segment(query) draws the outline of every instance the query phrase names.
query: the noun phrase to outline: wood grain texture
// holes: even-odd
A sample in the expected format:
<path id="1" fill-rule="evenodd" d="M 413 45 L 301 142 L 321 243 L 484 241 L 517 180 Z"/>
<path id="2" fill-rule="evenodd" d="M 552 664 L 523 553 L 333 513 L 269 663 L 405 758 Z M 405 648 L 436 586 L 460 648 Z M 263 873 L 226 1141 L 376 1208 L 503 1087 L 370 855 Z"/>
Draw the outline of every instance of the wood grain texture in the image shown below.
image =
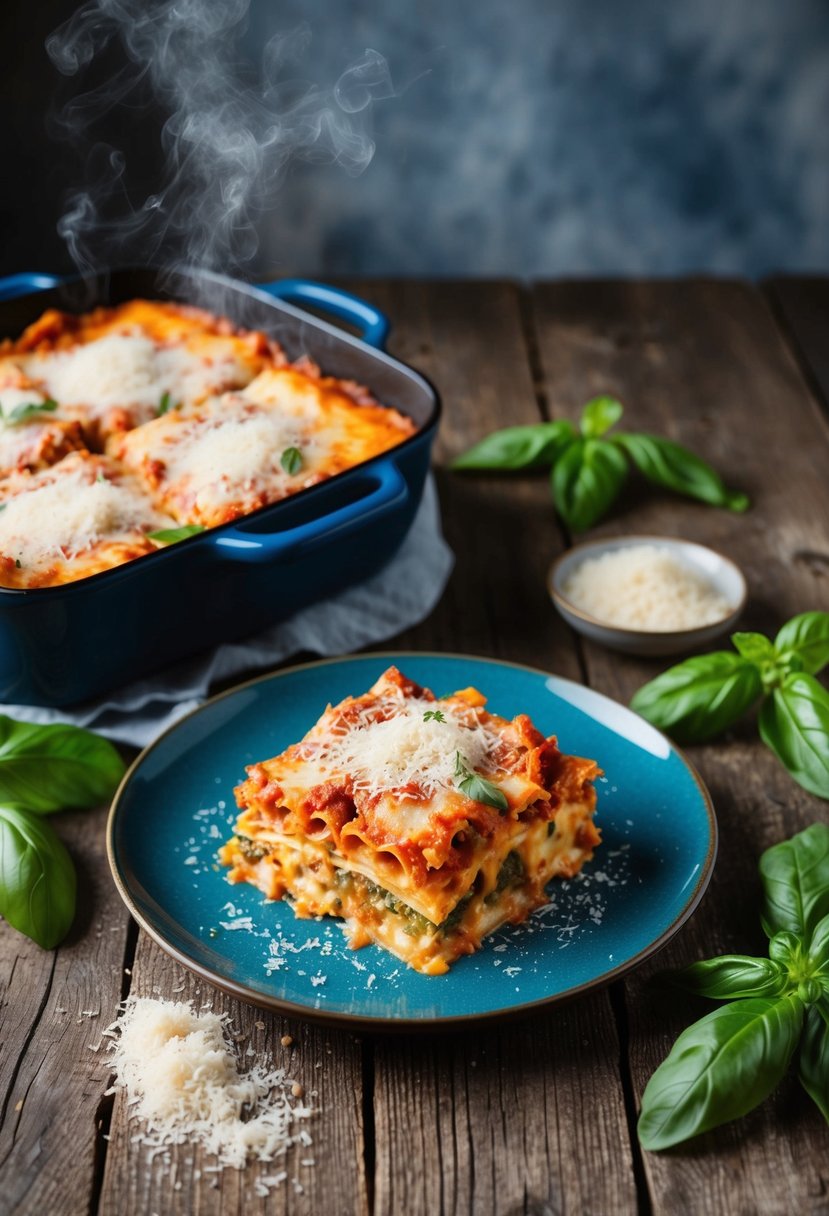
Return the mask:
<path id="1" fill-rule="evenodd" d="M 0 967 L 3 977 L 0 1015 L 2 1124 L 0 1128 L 0 1209 L 4 1213 L 86 1213 L 94 1201 L 97 1168 L 103 1147 L 100 1124 L 107 1110 L 100 1107 L 109 1081 L 103 1050 L 90 1050 L 100 1044 L 102 1030 L 114 1021 L 120 997 L 128 916 L 110 879 L 103 842 L 106 814 L 102 811 L 64 813 L 55 819 L 55 828 L 68 847 L 78 870 L 78 913 L 70 935 L 57 951 L 46 952 L 5 925 L 0 933 Z"/>
<path id="2" fill-rule="evenodd" d="M 780 276 L 768 280 L 762 285 L 776 317 L 806 376 L 820 396 L 825 407 L 829 408 L 829 280 L 825 277 Z"/>
<path id="3" fill-rule="evenodd" d="M 376 1213 L 485 1214 L 635 1211 L 636 1197 L 619 1066 L 619 1046 L 608 994 L 603 992 L 570 1008 L 548 1012 L 512 1026 L 440 1038 L 378 1041 L 375 1050 L 375 1209 Z M 500 284 L 411 284 L 361 290 L 397 319 L 391 349 L 420 368 L 440 386 L 446 412 L 436 456 L 445 530 L 458 560 L 446 594 L 431 618 L 396 641 L 402 646 L 477 653 L 535 665 L 578 680 L 580 668 L 571 634 L 553 611 L 545 589 L 545 572 L 563 543 L 551 504 L 546 477 L 516 478 L 449 473 L 446 462 L 496 427 L 540 419 L 515 286 Z"/>
<path id="4" fill-rule="evenodd" d="M 749 491 L 755 504 L 745 517 L 698 505 L 652 488 L 632 487 L 596 534 L 656 533 L 697 539 L 731 555 L 744 569 L 750 584 L 750 603 L 741 627 L 772 632 L 789 616 L 809 608 L 829 609 L 829 426 L 806 388 L 759 293 L 740 283 L 691 282 L 644 284 L 555 284 L 536 290 L 536 321 L 549 398 L 556 414 L 573 417 L 583 400 L 598 391 L 614 392 L 626 405 L 623 427 L 670 436 L 711 460 L 731 485 Z M 689 752 L 711 790 L 721 827 L 720 854 L 709 892 L 699 912 L 660 958 L 626 980 L 632 1078 L 638 1095 L 682 1027 L 712 1006 L 679 1001 L 648 982 L 655 971 L 725 951 L 762 952 L 765 944 L 757 918 L 759 887 L 756 864 L 761 850 L 826 815 L 826 804 L 802 791 L 758 741 L 753 723 L 746 722 L 721 741 Z M 826 1212 L 829 1193 L 829 1128 L 791 1079 L 757 1113 L 667 1154 L 644 1154 L 656 1212 L 726 1211 L 736 1213 Z M 587 645 L 585 651 L 589 683 L 623 702 L 671 660 L 637 661 Z"/>

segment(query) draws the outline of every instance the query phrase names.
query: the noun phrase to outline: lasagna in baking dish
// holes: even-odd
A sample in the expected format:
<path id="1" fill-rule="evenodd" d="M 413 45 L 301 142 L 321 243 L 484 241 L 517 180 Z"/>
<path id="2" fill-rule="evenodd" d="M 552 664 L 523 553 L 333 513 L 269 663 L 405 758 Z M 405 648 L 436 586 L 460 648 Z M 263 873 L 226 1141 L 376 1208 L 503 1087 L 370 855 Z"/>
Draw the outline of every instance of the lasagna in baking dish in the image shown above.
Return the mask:
<path id="1" fill-rule="evenodd" d="M 373 400 L 366 388 L 325 376 L 307 360 L 290 363 L 279 345 L 261 333 L 236 329 L 230 322 L 202 310 L 170 302 L 135 300 L 77 316 L 49 309 L 15 341 L 0 342 L 0 587 L 35 588 L 76 580 L 151 552 L 180 535 L 181 526 L 195 531 L 225 523 L 350 468 L 402 442 L 416 430 L 410 418 Z"/>
<path id="2" fill-rule="evenodd" d="M 240 810 L 233 837 L 219 852 L 231 882 L 251 882 L 270 899 L 289 898 L 298 916 L 341 916 L 350 946 L 356 948 L 374 941 L 422 973 L 443 974 L 456 959 L 477 949 L 485 936 L 506 922 L 519 923 L 546 900 L 545 885 L 554 877 L 574 877 L 601 839 L 594 823 L 596 762 L 560 753 L 555 737 L 545 738 L 524 714 L 510 721 L 487 711 L 485 696 L 471 687 L 437 699 L 391 666 L 368 692 L 329 707 L 305 737 L 272 759 L 251 765 L 235 793 Z"/>

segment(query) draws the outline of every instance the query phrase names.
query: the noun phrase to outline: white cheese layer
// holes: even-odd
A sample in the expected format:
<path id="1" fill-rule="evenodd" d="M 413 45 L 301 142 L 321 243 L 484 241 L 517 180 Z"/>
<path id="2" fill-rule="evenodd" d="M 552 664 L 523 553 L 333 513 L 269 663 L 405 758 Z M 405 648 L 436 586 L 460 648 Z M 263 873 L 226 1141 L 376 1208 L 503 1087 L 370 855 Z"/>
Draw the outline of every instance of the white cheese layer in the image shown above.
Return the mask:
<path id="1" fill-rule="evenodd" d="M 0 552 L 19 560 L 23 566 L 35 567 L 59 556 L 70 558 L 86 550 L 102 538 L 120 536 L 135 530 L 165 526 L 165 518 L 154 512 L 144 497 L 131 486 L 113 483 L 107 480 L 90 480 L 88 470 L 82 469 L 40 484 L 27 491 L 7 500 L 0 514 Z"/>
<path id="2" fill-rule="evenodd" d="M 73 349 L 31 356 L 22 363 L 26 374 L 44 384 L 49 394 L 62 406 L 87 406 L 94 411 L 118 407 L 142 407 L 149 417 L 157 412 L 164 394 L 169 394 L 170 405 L 199 401 L 217 389 L 246 384 L 252 373 L 243 363 L 224 352 L 223 357 L 214 359 L 204 352 L 192 351 L 183 346 L 159 347 L 151 340 L 138 334 L 108 335 Z"/>

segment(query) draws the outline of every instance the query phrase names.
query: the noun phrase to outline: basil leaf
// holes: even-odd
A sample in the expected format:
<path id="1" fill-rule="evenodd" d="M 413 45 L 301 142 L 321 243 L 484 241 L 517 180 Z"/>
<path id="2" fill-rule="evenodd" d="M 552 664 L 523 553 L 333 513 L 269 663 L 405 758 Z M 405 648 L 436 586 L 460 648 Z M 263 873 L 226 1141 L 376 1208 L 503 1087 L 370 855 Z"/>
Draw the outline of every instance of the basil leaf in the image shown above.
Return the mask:
<path id="1" fill-rule="evenodd" d="M 581 434 L 587 438 L 598 438 L 618 422 L 623 413 L 623 405 L 616 399 L 609 396 L 599 396 L 589 401 L 583 408 L 580 421 Z"/>
<path id="2" fill-rule="evenodd" d="M 766 850 L 760 858 L 759 868 L 764 890 L 761 918 L 765 932 L 770 937 L 782 931 L 789 931 L 799 936 L 807 947 L 818 924 L 829 912 L 829 825 L 816 823 L 792 837 Z"/>
<path id="3" fill-rule="evenodd" d="M 172 400 L 170 392 L 165 390 L 161 395 L 157 411 L 157 415 L 160 416 L 164 415 L 171 408 Z"/>
<path id="4" fill-rule="evenodd" d="M 799 1052 L 799 1079 L 803 1087 L 819 1108 L 825 1120 L 829 1123 L 829 1001 L 825 998 L 821 1005 L 825 1007 L 825 1012 L 815 1007 L 806 1010 L 804 1029 Z"/>
<path id="5" fill-rule="evenodd" d="M 789 969 L 796 963 L 802 953 L 802 941 L 800 935 L 788 930 L 781 930 L 773 935 L 769 943 L 769 957 Z"/>
<path id="6" fill-rule="evenodd" d="M 752 663 L 758 666 L 764 663 L 773 663 L 776 657 L 776 650 L 769 638 L 762 634 L 751 632 L 737 632 L 731 636 L 731 641 L 740 655 Z"/>
<path id="7" fill-rule="evenodd" d="M 45 813 L 73 807 L 81 808 L 98 805 L 110 799 L 125 771 L 124 763 L 111 743 L 83 729 L 68 725 L 39 725 L 16 721 L 0 715 L 0 802 L 13 804 L 38 813 Z"/>
<path id="8" fill-rule="evenodd" d="M 808 959 L 812 967 L 819 969 L 823 976 L 829 979 L 829 915 L 826 915 L 816 924 L 808 946 Z"/>
<path id="9" fill-rule="evenodd" d="M 748 709 L 763 691 L 758 669 L 741 656 L 728 650 L 694 657 L 674 666 L 640 688 L 631 700 L 631 707 L 654 725 L 668 733 L 680 743 L 700 742 L 721 733 L 736 722 Z"/>
<path id="10" fill-rule="evenodd" d="M 175 528 L 161 530 L 147 534 L 149 539 L 165 544 L 172 544 L 198 534 L 204 531 L 204 526 L 196 524 L 185 525 Z"/>
<path id="11" fill-rule="evenodd" d="M 494 784 L 474 773 L 470 773 L 465 779 L 460 782 L 458 787 L 466 796 L 475 801 L 491 806 L 505 813 L 509 807 L 508 800 L 502 791 Z"/>
<path id="12" fill-rule="evenodd" d="M 792 657 L 800 659 L 803 670 L 810 674 L 817 674 L 829 661 L 829 613 L 816 611 L 796 615 L 782 627 L 775 639 L 774 645 L 778 656 L 784 663 Z"/>
<path id="13" fill-rule="evenodd" d="M 615 500 L 627 476 L 627 466 L 623 456 L 610 442 L 596 439 L 576 439 L 560 456 L 553 468 L 551 476 L 552 495 L 558 512 L 570 529 L 577 532 L 586 530 L 601 519 Z"/>
<path id="14" fill-rule="evenodd" d="M 737 512 L 744 512 L 750 504 L 748 497 L 743 493 L 728 491 L 717 472 L 703 460 L 680 445 L 668 440 L 645 434 L 618 433 L 613 436 L 613 441 L 620 445 L 647 479 L 653 483 L 712 505 L 725 507 Z"/>
<path id="15" fill-rule="evenodd" d="M 786 676 L 781 686 L 774 689 L 762 706 L 759 717 L 760 736 L 802 787 L 824 799 L 829 799 L 829 693 L 814 676 L 804 672 L 794 672 Z"/>
<path id="16" fill-rule="evenodd" d="M 572 424 L 565 419 L 537 424 L 504 428 L 489 435 L 453 461 L 451 467 L 455 469 L 514 469 L 547 467 L 554 463 L 564 449 L 575 438 L 576 432 Z"/>
<path id="17" fill-rule="evenodd" d="M 303 457 L 301 451 L 296 447 L 289 447 L 283 451 L 280 460 L 281 465 L 284 471 L 291 475 L 295 474 L 302 468 L 303 462 Z"/>
<path id="18" fill-rule="evenodd" d="M 75 910 L 76 879 L 74 866 L 66 850 L 48 823 L 18 808 L 0 806 L 0 913 L 8 923 L 46 949 L 52 949 L 63 939 L 72 924 Z"/>
<path id="19" fill-rule="evenodd" d="M 3 421 L 5 425 L 15 425 L 28 419 L 35 414 L 47 412 L 54 412 L 58 407 L 57 402 L 50 398 L 40 402 L 22 403 L 10 410 L 8 414 L 3 415 Z"/>
<path id="20" fill-rule="evenodd" d="M 654 1073 L 644 1091 L 638 1129 L 640 1142 L 648 1150 L 664 1149 L 750 1112 L 776 1088 L 783 1076 L 796 1047 L 803 1022 L 804 1007 L 795 994 L 778 999 L 755 998 L 732 1002 L 713 1011 L 681 1034 L 667 1058 Z"/>
<path id="21" fill-rule="evenodd" d="M 767 958 L 758 958 L 736 955 L 726 955 L 698 962 L 671 977 L 679 986 L 698 995 L 712 999 L 722 999 L 781 996 L 787 986 L 788 974 L 781 965 Z"/>
<path id="22" fill-rule="evenodd" d="M 464 762 L 460 752 L 456 752 L 455 776 L 461 779 L 458 784 L 458 789 L 472 800 L 491 806 L 505 813 L 509 807 L 508 800 L 504 794 L 497 786 L 475 773 L 470 771 Z"/>

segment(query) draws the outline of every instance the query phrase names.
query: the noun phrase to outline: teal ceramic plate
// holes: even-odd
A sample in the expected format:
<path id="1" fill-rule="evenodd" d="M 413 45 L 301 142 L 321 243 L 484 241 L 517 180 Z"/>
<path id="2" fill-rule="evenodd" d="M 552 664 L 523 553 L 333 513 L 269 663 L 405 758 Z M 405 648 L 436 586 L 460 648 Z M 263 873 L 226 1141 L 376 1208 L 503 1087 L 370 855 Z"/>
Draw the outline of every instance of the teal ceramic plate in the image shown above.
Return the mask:
<path id="1" fill-rule="evenodd" d="M 119 890 L 136 919 L 174 958 L 222 988 L 251 1002 L 295 1015 L 374 1029 L 423 1028 L 519 1014 L 610 982 L 664 946 L 697 906 L 710 877 L 716 850 L 716 823 L 707 790 L 684 758 L 665 737 L 627 709 L 587 688 L 536 670 L 480 658 L 400 653 L 358 656 L 295 667 L 259 679 L 218 696 L 175 725 L 137 758 L 115 798 L 108 827 L 109 858 Z M 229 885 L 215 858 L 218 846 L 230 835 L 235 816 L 233 789 L 250 763 L 276 754 L 306 733 L 328 703 L 366 690 L 391 662 L 440 695 L 471 684 L 485 692 L 492 710 L 508 718 L 525 711 L 545 734 L 556 733 L 562 750 L 596 758 L 606 774 L 598 784 L 597 822 L 604 837 L 594 859 L 577 879 L 550 883 L 550 902 L 521 926 L 509 926 L 489 937 L 480 952 L 457 961 L 445 977 L 421 976 L 380 948 L 347 949 L 337 920 L 298 920 L 284 902 L 266 902 L 253 887 Z"/>

